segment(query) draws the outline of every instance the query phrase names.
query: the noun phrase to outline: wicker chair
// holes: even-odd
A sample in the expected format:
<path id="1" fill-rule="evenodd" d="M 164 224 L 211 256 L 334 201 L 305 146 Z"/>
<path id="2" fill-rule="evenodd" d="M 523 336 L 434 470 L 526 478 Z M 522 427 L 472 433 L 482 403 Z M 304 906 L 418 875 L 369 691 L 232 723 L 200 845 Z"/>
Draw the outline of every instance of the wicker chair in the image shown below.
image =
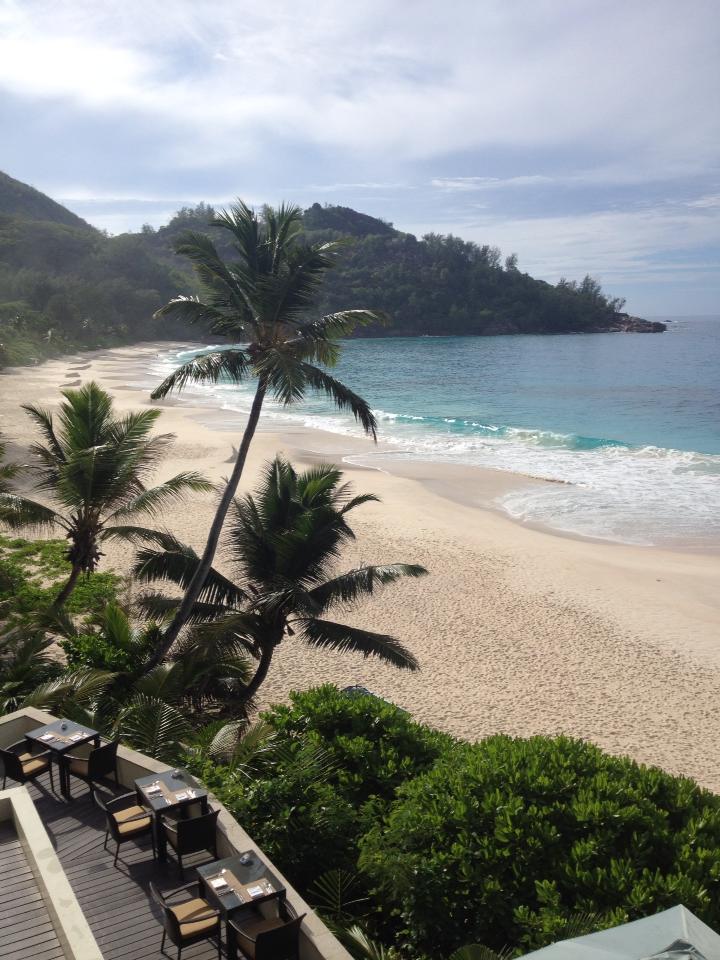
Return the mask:
<path id="1" fill-rule="evenodd" d="M 73 776 L 87 783 L 92 794 L 95 784 L 112 774 L 116 785 L 118 784 L 117 765 L 117 751 L 119 744 L 119 740 L 113 740 L 92 749 L 84 756 L 72 754 L 61 754 L 61 762 L 70 792 L 70 777 Z"/>
<path id="2" fill-rule="evenodd" d="M 207 939 L 216 940 L 219 960 L 221 956 L 221 931 L 220 912 L 203 899 L 201 883 L 196 881 L 164 893 L 160 892 L 151 881 L 150 888 L 153 898 L 162 911 L 163 930 L 160 953 L 164 953 L 166 938 L 178 947 L 177 960 L 181 960 L 183 948 Z M 173 903 L 182 892 L 186 895 L 185 899 Z"/>
<path id="3" fill-rule="evenodd" d="M 52 792 L 55 791 L 51 755 L 49 750 L 33 753 L 27 742 L 23 740 L 4 748 L 0 748 L 0 760 L 3 766 L 3 778 L 2 789 L 5 790 L 7 778 L 9 777 L 19 783 L 24 784 L 33 780 L 45 772 L 49 773 Z"/>
<path id="4" fill-rule="evenodd" d="M 277 916 L 265 916 L 257 906 L 249 905 L 248 910 L 239 911 L 228 919 L 227 926 L 228 956 L 229 960 L 238 960 L 238 947 L 243 957 L 249 960 L 299 960 L 299 935 L 302 922 L 306 914 L 298 916 L 282 895 L 277 897 Z"/>
<path id="5" fill-rule="evenodd" d="M 184 879 L 183 857 L 193 853 L 205 850 L 212 854 L 212 860 L 218 860 L 217 841 L 217 821 L 220 811 L 211 811 L 194 817 L 177 819 L 161 816 L 161 824 L 168 844 L 174 852 L 177 858 L 181 879 Z"/>
<path id="6" fill-rule="evenodd" d="M 104 843 L 105 850 L 109 837 L 112 836 L 116 844 L 116 850 L 113 865 L 117 865 L 120 846 L 123 842 L 133 841 L 144 835 L 150 834 L 152 846 L 153 858 L 156 858 L 155 833 L 152 815 L 144 808 L 138 805 L 135 792 L 128 793 L 110 800 L 104 799 L 97 790 L 93 790 L 93 796 L 95 803 L 105 811 L 107 824 Z"/>

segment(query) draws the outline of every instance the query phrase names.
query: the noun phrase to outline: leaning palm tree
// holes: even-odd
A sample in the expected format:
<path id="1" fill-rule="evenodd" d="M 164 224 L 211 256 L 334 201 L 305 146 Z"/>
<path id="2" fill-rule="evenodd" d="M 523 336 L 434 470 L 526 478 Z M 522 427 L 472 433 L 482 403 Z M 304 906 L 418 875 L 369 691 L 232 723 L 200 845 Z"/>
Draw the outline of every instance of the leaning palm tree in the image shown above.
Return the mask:
<path id="1" fill-rule="evenodd" d="M 53 603 L 57 608 L 67 600 L 81 574 L 95 571 L 101 555 L 100 546 L 111 538 L 135 539 L 152 531 L 131 524 L 138 517 L 155 516 L 165 507 L 177 502 L 189 491 L 210 491 L 213 486 L 196 472 L 183 472 L 156 486 L 148 488 L 145 483 L 160 461 L 172 438 L 171 433 L 150 437 L 150 431 L 160 415 L 159 410 L 147 410 L 115 416 L 110 395 L 92 381 L 78 390 L 69 389 L 62 392 L 64 399 L 57 416 L 32 404 L 23 407 L 42 433 L 45 443 L 35 443 L 29 448 L 34 461 L 35 489 L 46 493 L 58 509 L 15 494 L 0 493 L 0 520 L 12 529 L 63 529 L 69 542 L 67 556 L 71 569 L 70 576 Z"/>
<path id="2" fill-rule="evenodd" d="M 181 366 L 155 389 L 152 398 L 161 398 L 189 383 L 215 383 L 221 378 L 234 383 L 256 379 L 255 394 L 232 472 L 220 499 L 203 553 L 191 580 L 185 585 L 185 594 L 157 652 L 157 662 L 165 656 L 191 614 L 213 562 L 225 518 L 240 481 L 249 448 L 267 393 L 286 406 L 301 400 L 309 389 L 324 392 L 339 408 L 349 410 L 367 433 L 375 438 L 376 422 L 367 402 L 323 369 L 334 365 L 339 355 L 339 338 L 348 335 L 356 325 L 381 322 L 381 315 L 367 310 L 346 310 L 316 319 L 308 316 L 325 273 L 334 266 L 342 243 L 336 242 L 308 245 L 299 241 L 303 218 L 299 207 L 282 205 L 279 209 L 264 208 L 260 217 L 240 200 L 210 222 L 228 232 L 238 260 L 226 264 L 209 237 L 192 231 L 182 236 L 175 250 L 191 260 L 202 288 L 202 298 L 177 297 L 155 314 L 205 326 L 210 334 L 228 336 L 237 345 L 201 355 Z"/>
<path id="3" fill-rule="evenodd" d="M 298 474 L 288 462 L 278 457 L 267 467 L 256 495 L 234 500 L 227 538 L 228 556 L 238 575 L 231 580 L 211 567 L 190 618 L 194 624 L 192 636 L 210 641 L 217 636 L 232 636 L 258 662 L 253 676 L 242 690 L 241 700 L 254 696 L 267 675 L 275 651 L 285 636 L 296 634 L 310 646 L 374 656 L 399 668 L 418 670 L 417 659 L 394 638 L 327 619 L 325 615 L 335 608 L 346 609 L 355 601 L 405 577 L 419 577 L 427 572 L 422 566 L 405 564 L 365 566 L 339 574 L 334 571 L 343 546 L 355 537 L 346 517 L 355 507 L 378 498 L 371 494 L 352 497 L 339 469 L 325 464 Z M 156 534 L 155 545 L 139 549 L 134 574 L 142 582 L 166 580 L 186 589 L 201 562 L 196 553 L 169 534 Z M 180 602 L 161 595 L 149 594 L 139 602 L 149 613 L 166 613 Z"/>

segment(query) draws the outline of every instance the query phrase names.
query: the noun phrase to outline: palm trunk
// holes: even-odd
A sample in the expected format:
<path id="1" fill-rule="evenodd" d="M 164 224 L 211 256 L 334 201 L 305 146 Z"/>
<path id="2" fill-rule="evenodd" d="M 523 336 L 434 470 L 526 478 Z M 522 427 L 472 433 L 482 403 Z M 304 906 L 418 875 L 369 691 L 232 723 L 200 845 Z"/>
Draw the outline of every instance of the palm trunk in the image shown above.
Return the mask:
<path id="1" fill-rule="evenodd" d="M 266 678 L 272 659 L 276 645 L 274 641 L 263 646 L 258 668 L 248 685 L 243 689 L 242 696 L 242 702 L 247 703 L 255 694 Z"/>
<path id="2" fill-rule="evenodd" d="M 211 526 L 205 548 L 195 573 L 189 583 L 175 617 L 162 637 L 145 669 L 150 670 L 163 660 L 177 638 L 180 631 L 189 618 L 211 568 L 228 510 L 237 490 L 243 471 L 249 447 L 258 423 L 268 383 L 264 379 L 260 379 L 258 384 L 249 416 L 232 473 L 221 498 Z"/>
<path id="3" fill-rule="evenodd" d="M 81 568 L 78 566 L 74 566 L 68 579 L 62 589 L 53 602 L 53 608 L 57 609 L 63 606 L 75 587 L 77 580 L 81 572 Z"/>

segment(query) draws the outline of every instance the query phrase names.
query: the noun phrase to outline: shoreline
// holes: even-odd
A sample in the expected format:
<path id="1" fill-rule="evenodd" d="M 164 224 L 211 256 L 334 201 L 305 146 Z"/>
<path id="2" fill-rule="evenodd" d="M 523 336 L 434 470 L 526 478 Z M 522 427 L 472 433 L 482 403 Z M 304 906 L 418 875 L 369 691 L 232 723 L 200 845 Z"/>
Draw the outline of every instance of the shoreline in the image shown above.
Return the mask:
<path id="1" fill-rule="evenodd" d="M 359 683 L 410 711 L 418 719 L 470 740 L 498 731 L 520 736 L 563 733 L 588 739 L 608 750 L 691 777 L 706 786 L 720 791 L 720 717 L 713 708 L 720 677 L 720 558 L 712 554 L 593 541 L 533 528 L 487 506 L 499 490 L 522 483 L 545 483 L 502 471 L 418 461 L 403 461 L 403 475 L 345 460 L 361 460 L 368 441 L 267 420 L 253 442 L 241 490 L 251 490 L 262 464 L 279 450 L 300 466 L 338 459 L 357 493 L 376 492 L 384 502 L 361 507 L 352 517 L 357 539 L 342 560 L 344 569 L 361 563 L 416 562 L 428 567 L 431 576 L 390 589 L 348 612 L 348 623 L 397 635 L 421 660 L 421 673 L 405 673 L 369 660 L 313 650 L 295 640 L 283 641 L 262 692 L 261 706 L 286 699 L 289 691 L 327 681 L 342 686 Z M 152 404 L 142 384 L 142 364 L 173 343 L 143 345 L 80 353 L 32 367 L 5 371 L 0 406 L 0 429 L 12 455 L 21 457 L 30 435 L 21 402 L 57 405 L 59 385 L 94 378 L 112 393 L 120 410 Z M 228 461 L 242 415 L 196 403 L 172 400 L 157 404 L 163 411 L 158 428 L 178 437 L 159 476 L 194 468 L 217 480 L 229 473 Z M 198 496 L 164 520 L 184 540 L 201 547 L 214 508 L 210 497 Z M 124 571 L 130 562 L 129 548 L 116 545 L 104 560 L 104 567 Z M 472 496 L 462 489 L 472 475 Z"/>

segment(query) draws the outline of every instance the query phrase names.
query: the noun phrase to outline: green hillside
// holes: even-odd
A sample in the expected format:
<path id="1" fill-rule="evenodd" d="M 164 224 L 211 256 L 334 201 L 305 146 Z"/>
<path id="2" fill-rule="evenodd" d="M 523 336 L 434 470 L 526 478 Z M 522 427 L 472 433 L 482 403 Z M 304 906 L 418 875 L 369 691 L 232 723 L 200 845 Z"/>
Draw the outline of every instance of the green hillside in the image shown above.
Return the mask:
<path id="1" fill-rule="evenodd" d="M 152 321 L 153 312 L 174 295 L 194 292 L 194 279 L 187 263 L 173 252 L 177 239 L 189 229 L 212 233 L 223 256 L 233 258 L 224 233 L 208 226 L 215 210 L 204 204 L 179 211 L 165 227 L 109 237 L 33 188 L 0 173 L 0 366 L 33 361 L 72 350 L 152 338 L 199 336 L 201 332 Z M 551 285 L 523 273 L 512 256 L 504 260 L 497 247 L 466 242 L 456 237 L 430 234 L 420 239 L 394 229 L 391 224 L 345 207 L 313 205 L 303 213 L 307 241 L 350 238 L 338 269 L 329 274 L 320 306 L 325 313 L 350 306 L 381 310 L 390 318 L 386 327 L 363 329 L 362 336 L 467 335 L 595 332 L 613 330 L 662 330 L 662 324 L 649 324 L 622 313 L 622 302 L 607 298 L 593 278 Z"/>
<path id="2" fill-rule="evenodd" d="M 93 228 L 78 216 L 49 197 L 34 188 L 15 179 L 0 171 L 0 213 L 6 216 L 17 217 L 28 220 L 40 220 L 84 228 L 88 231 L 96 232 Z"/>
<path id="3" fill-rule="evenodd" d="M 190 288 L 181 274 L 149 252 L 140 233 L 108 237 L 34 189 L 2 175 L 0 179 L 0 366 L 31 362 L 79 348 L 89 348 L 158 336 L 186 335 L 187 331 L 158 326 L 151 318 L 154 311 L 176 293 Z"/>

